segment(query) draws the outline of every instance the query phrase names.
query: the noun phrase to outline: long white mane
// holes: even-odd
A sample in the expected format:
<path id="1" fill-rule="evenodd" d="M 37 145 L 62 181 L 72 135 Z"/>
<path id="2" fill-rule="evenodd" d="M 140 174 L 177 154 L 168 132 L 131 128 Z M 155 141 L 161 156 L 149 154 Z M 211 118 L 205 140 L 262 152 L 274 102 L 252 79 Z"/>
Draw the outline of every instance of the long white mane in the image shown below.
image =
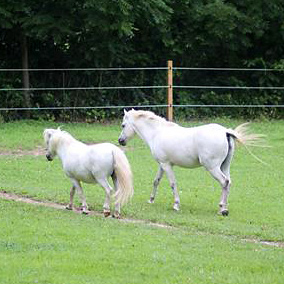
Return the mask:
<path id="1" fill-rule="evenodd" d="M 135 111 L 133 109 L 126 113 L 131 117 L 134 121 L 142 118 L 142 119 L 151 121 L 152 122 L 157 123 L 163 126 L 175 126 L 176 124 L 172 122 L 167 121 L 166 119 L 157 115 L 150 111 L 139 110 Z"/>

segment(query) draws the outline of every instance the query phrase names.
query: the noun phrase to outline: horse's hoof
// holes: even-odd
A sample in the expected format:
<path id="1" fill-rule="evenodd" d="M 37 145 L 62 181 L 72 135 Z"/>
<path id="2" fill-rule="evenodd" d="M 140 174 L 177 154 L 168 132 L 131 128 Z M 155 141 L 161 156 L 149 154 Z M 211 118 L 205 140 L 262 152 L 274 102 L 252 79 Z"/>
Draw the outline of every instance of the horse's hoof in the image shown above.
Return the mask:
<path id="1" fill-rule="evenodd" d="M 73 207 L 69 205 L 68 205 L 64 208 L 67 210 L 73 210 Z"/>
<path id="2" fill-rule="evenodd" d="M 112 214 L 111 213 L 110 211 L 105 211 L 104 212 L 103 211 L 104 217 L 108 217 Z"/>
<path id="3" fill-rule="evenodd" d="M 154 202 L 154 198 L 150 198 L 148 201 L 149 204 L 153 204 Z"/>
<path id="4" fill-rule="evenodd" d="M 87 215 L 90 213 L 87 211 L 82 211 L 82 214 Z"/>
<path id="5" fill-rule="evenodd" d="M 225 209 L 221 211 L 222 216 L 228 216 L 229 215 L 229 211 L 226 209 Z"/>

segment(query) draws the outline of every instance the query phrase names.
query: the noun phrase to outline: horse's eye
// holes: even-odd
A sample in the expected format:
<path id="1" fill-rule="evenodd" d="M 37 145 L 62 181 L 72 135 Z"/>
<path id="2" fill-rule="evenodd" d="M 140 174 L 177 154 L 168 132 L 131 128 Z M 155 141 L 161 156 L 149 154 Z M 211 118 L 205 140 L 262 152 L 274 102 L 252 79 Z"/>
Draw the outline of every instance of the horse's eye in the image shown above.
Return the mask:
<path id="1" fill-rule="evenodd" d="M 122 128 L 125 128 L 125 124 L 122 124 Z"/>

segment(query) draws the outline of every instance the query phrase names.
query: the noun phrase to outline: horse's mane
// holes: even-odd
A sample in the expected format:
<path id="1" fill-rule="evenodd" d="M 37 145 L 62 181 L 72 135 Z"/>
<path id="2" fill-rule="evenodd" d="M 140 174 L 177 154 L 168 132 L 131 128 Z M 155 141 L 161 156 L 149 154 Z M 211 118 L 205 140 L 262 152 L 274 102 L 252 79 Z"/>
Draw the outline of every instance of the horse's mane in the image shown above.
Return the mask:
<path id="1" fill-rule="evenodd" d="M 138 110 L 136 111 L 129 111 L 129 113 L 131 113 L 134 119 L 137 119 L 142 118 L 151 120 L 159 123 L 165 126 L 175 126 L 176 124 L 172 122 L 168 121 L 164 118 L 157 115 L 150 111 Z"/>

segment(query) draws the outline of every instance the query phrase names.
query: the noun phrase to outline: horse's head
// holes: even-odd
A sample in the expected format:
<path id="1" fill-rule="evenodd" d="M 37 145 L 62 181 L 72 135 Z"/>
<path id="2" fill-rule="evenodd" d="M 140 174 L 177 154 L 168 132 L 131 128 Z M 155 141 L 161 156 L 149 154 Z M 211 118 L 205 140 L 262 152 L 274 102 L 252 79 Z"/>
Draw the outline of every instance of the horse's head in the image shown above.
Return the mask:
<path id="1" fill-rule="evenodd" d="M 135 134 L 135 132 L 132 121 L 133 122 L 131 114 L 136 111 L 132 110 L 127 112 L 128 111 L 124 110 L 124 115 L 123 120 L 121 126 L 122 126 L 122 130 L 118 140 L 119 144 L 125 146 L 128 140 L 130 140 Z"/>
<path id="2" fill-rule="evenodd" d="M 46 148 L 46 157 L 48 161 L 52 161 L 56 155 L 55 146 L 54 148 L 55 141 L 54 137 L 57 132 L 61 130 L 59 129 L 45 129 L 43 133 L 44 140 Z"/>

